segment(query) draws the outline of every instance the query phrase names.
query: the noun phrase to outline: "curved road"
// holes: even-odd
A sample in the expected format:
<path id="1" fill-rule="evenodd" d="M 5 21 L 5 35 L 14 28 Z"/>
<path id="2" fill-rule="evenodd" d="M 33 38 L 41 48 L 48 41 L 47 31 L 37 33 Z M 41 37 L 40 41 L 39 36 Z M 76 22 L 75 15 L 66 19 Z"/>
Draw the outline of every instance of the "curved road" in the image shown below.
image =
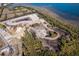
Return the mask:
<path id="1" fill-rule="evenodd" d="M 55 40 L 59 38 L 60 37 L 61 37 L 60 33 L 57 31 L 53 29 L 48 28 L 47 25 L 51 25 L 50 24 L 43 19 L 39 19 L 37 15 L 38 14 L 34 14 L 26 16 L 21 16 L 21 17 L 9 20 L 2 22 L 5 23 L 10 26 L 13 25 L 11 26 L 22 24 L 27 24 L 28 23 L 33 24 L 32 20 L 30 21 L 31 20 L 28 21 L 24 18 L 26 18 L 30 17 L 34 19 L 33 20 L 37 18 L 38 19 L 34 22 L 36 23 L 36 21 L 41 22 L 46 29 L 50 31 L 58 33 L 57 34 L 57 36 L 53 38 L 49 37 L 41 37 L 43 38 L 51 40 Z M 18 21 L 21 19 L 25 19 L 26 20 L 20 21 Z M 46 23 L 47 24 L 42 23 L 45 21 Z M 19 22 L 16 22 L 17 21 Z"/>
<path id="2" fill-rule="evenodd" d="M 40 37 L 44 39 L 47 39 L 47 40 L 55 40 L 61 37 L 60 33 L 57 31 L 53 29 L 48 28 L 47 25 L 51 25 L 47 23 L 45 20 L 43 20 L 44 21 L 46 22 L 46 24 L 43 23 L 42 20 L 40 21 L 40 19 L 36 16 L 36 14 L 33 14 L 30 17 L 33 18 L 33 20 L 35 19 L 35 24 L 37 20 L 37 22 L 41 22 L 45 28 L 49 31 L 56 32 L 57 33 L 57 36 L 53 38 L 50 37 Z M 19 19 L 24 19 L 27 18 L 27 16 L 22 16 L 23 17 L 15 18 L 15 19 L 8 20 L 1 23 L 3 23 L 9 25 L 9 26 L 19 25 L 19 24 L 27 24 L 27 23 L 33 24 L 34 23 L 34 21 L 31 20 L 31 21 L 23 20 L 23 21 L 19 21 Z M 0 48 L 0 55 L 1 53 L 5 52 L 4 54 L 6 55 L 10 55 L 17 52 L 13 50 L 15 50 L 15 48 L 12 48 L 4 37 L 2 37 L 1 34 L 0 37 L 3 39 L 3 42 L 5 43 L 5 46 L 1 48 Z M 18 20 L 18 22 L 15 21 Z M 5 51 L 7 51 L 5 52 Z M 6 53 L 7 52 L 7 54 Z M 12 53 L 11 53 L 12 52 Z"/>

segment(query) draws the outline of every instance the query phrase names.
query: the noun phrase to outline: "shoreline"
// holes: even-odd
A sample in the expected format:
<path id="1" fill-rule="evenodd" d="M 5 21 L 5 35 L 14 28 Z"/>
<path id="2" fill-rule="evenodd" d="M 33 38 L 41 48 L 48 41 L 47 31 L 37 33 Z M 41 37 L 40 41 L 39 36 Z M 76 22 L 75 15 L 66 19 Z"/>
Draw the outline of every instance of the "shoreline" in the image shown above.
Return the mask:
<path id="1" fill-rule="evenodd" d="M 74 20 L 67 19 L 58 14 L 54 11 L 54 9 L 52 10 L 50 7 L 45 7 L 43 6 L 42 8 L 41 6 L 34 6 L 35 5 L 27 4 L 27 5 L 22 5 L 22 4 L 21 5 L 19 4 L 19 5 L 13 5 L 9 7 L 12 7 L 13 8 L 18 6 L 30 7 L 37 10 L 39 10 L 40 13 L 40 11 L 53 17 L 54 17 L 59 20 L 58 21 L 62 21 L 67 23 L 70 23 L 74 25 L 77 25 L 78 27 L 79 25 L 77 21 Z M 45 12 L 44 11 L 45 11 Z M 47 13 L 46 13 L 47 12 Z M 52 15 L 53 15 L 53 16 Z"/>
<path id="2" fill-rule="evenodd" d="M 71 24 L 75 26 L 79 26 L 79 24 L 75 22 L 72 20 L 67 20 L 60 16 L 56 13 L 50 10 L 49 8 L 39 7 L 33 6 L 35 7 L 31 7 L 37 10 L 41 13 L 46 14 L 53 18 L 54 18 L 59 21 L 65 24 Z"/>
<path id="3" fill-rule="evenodd" d="M 66 19 L 52 10 L 50 10 L 52 9 L 48 7 L 44 7 L 36 6 L 28 5 L 23 7 L 30 7 L 36 10 L 41 13 L 46 14 L 51 17 L 56 19 L 56 20 L 61 22 L 65 24 L 71 24 L 75 26 L 79 26 L 78 22 L 77 22 L 74 20 L 72 20 Z M 16 6 L 12 6 L 12 9 L 16 7 L 18 7 L 18 5 Z M 20 4 L 19 6 L 21 6 Z M 11 6 L 10 5 L 10 7 L 11 7 Z"/>

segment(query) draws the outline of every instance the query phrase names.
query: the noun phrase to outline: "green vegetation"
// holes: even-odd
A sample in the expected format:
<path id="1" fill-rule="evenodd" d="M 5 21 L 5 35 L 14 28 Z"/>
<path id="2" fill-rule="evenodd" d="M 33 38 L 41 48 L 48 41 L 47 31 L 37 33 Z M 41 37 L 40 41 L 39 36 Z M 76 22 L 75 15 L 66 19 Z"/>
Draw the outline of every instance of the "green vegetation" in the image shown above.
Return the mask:
<path id="1" fill-rule="evenodd" d="M 32 11 L 36 11 L 36 10 L 30 7 L 18 6 L 13 9 L 18 10 L 27 10 Z"/>
<path id="2" fill-rule="evenodd" d="M 0 27 L 1 29 L 5 29 L 6 27 L 6 26 L 0 23 Z"/>
<path id="3" fill-rule="evenodd" d="M 57 36 L 57 33 L 55 32 L 50 31 L 49 33 L 52 38 Z"/>
<path id="4" fill-rule="evenodd" d="M 59 55 L 79 55 L 79 27 L 73 26 L 73 24 L 65 23 L 61 22 L 63 21 L 57 20 L 54 18 L 48 15 L 40 13 L 40 16 L 43 18 L 52 25 L 53 28 L 55 26 L 61 29 L 65 29 L 64 30 L 70 33 L 70 38 L 69 36 L 70 41 L 67 42 L 68 37 L 67 39 L 65 36 L 61 38 L 61 41 L 59 42 L 63 43 L 61 45 L 61 51 L 56 54 Z"/>
<path id="5" fill-rule="evenodd" d="M 37 14 L 38 12 L 40 17 L 45 19 L 46 21 L 52 25 L 52 27 L 57 27 L 64 30 L 69 33 L 70 37 L 69 35 L 69 38 L 68 38 L 64 36 L 63 36 L 59 42 L 61 43 L 61 47 L 60 45 L 61 48 L 59 52 L 50 51 L 50 50 L 43 48 L 41 42 L 37 40 L 40 40 L 36 38 L 33 37 L 35 36 L 33 36 L 29 34 L 30 35 L 26 34 L 25 36 L 26 37 L 22 39 L 24 39 L 24 46 L 26 46 L 26 49 L 25 47 L 24 52 L 25 50 L 24 55 L 49 55 L 54 56 L 52 55 L 56 55 L 60 56 L 58 55 L 64 56 L 62 55 L 67 56 L 67 55 L 70 56 L 77 55 L 75 56 L 79 55 L 79 27 L 76 26 L 70 23 L 65 22 L 65 24 L 63 21 L 56 19 L 55 18 L 50 16 L 46 14 L 41 13 L 40 11 L 36 10 Z M 35 49 L 38 45 L 38 48 L 35 50 Z M 38 50 L 39 52 L 35 51 Z M 32 9 L 33 11 L 33 8 Z M 39 42 L 41 43 L 38 43 Z M 39 47 L 39 50 L 38 49 Z"/>
<path id="6" fill-rule="evenodd" d="M 29 9 L 23 6 L 18 6 L 13 9 L 15 10 L 26 10 Z"/>
<path id="7" fill-rule="evenodd" d="M 62 43 L 59 45 L 61 45 L 60 49 L 61 48 L 59 52 L 55 52 L 47 49 L 42 46 L 42 42 L 40 41 L 41 39 L 36 38 L 34 34 L 29 33 L 26 31 L 25 37 L 22 38 L 23 42 L 23 55 L 28 56 L 34 56 L 32 55 L 37 56 L 37 55 L 42 56 L 46 56 L 44 55 L 50 56 L 59 55 L 57 56 L 62 55 L 68 56 L 66 55 L 71 56 L 76 55 L 77 56 L 78 55 L 79 57 L 79 27 L 78 26 L 74 26 L 73 24 L 64 22 L 54 18 L 55 17 L 52 17 L 46 14 L 41 13 L 41 12 L 30 7 L 23 7 L 19 6 L 14 8 L 15 9 L 14 11 L 13 9 L 15 16 L 17 17 L 19 16 L 16 16 L 16 14 L 15 10 L 19 10 L 22 11 L 20 10 L 27 9 L 33 11 L 33 10 L 37 12 L 38 14 L 39 12 L 39 17 L 43 18 L 49 23 L 53 26 L 51 27 L 57 27 L 64 30 L 69 33 L 70 37 L 69 35 L 69 38 L 68 38 L 64 36 L 63 36 L 59 42 Z M 0 28 L 2 29 L 6 28 L 6 26 L 0 23 Z M 56 36 L 56 35 L 57 34 L 56 33 L 52 33 L 51 31 L 52 38 L 54 36 Z M 2 12 L 4 8 L 2 8 L 1 12 Z M 39 24 L 37 24 L 32 25 L 35 26 Z M 0 13 L 0 17 L 2 14 L 3 13 Z M 23 12 L 25 13 L 27 11 Z M 26 14 L 22 14 L 24 15 Z M 54 34 L 55 34 L 55 35 L 53 35 Z M 71 40 L 68 40 L 69 39 Z"/>
<path id="8" fill-rule="evenodd" d="M 33 34 L 31 34 L 26 31 L 26 34 L 24 38 L 23 39 L 23 43 L 24 41 L 23 45 L 24 51 L 24 55 L 38 55 L 36 53 L 40 51 L 41 46 L 41 42 L 35 39 L 32 35 Z M 37 51 L 36 52 L 36 50 L 37 50 Z"/>
<path id="9" fill-rule="evenodd" d="M 26 30 L 26 34 L 25 37 L 22 38 L 23 42 L 23 55 L 28 56 L 43 56 L 48 55 L 46 56 L 56 55 L 55 52 L 52 51 L 44 48 L 43 49 L 41 41 L 34 36 L 32 36 L 32 34 L 27 32 Z"/>
<path id="10" fill-rule="evenodd" d="M 33 11 L 31 10 L 36 10 L 30 7 L 26 7 L 27 9 Z"/>

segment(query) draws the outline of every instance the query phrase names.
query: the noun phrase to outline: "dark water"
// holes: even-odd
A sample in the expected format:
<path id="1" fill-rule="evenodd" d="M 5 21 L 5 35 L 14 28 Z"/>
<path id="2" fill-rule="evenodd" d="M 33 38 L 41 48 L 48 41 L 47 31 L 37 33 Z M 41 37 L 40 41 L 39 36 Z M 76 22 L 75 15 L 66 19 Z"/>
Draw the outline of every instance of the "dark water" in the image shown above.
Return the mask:
<path id="1" fill-rule="evenodd" d="M 51 8 L 50 9 L 58 14 L 64 18 L 68 19 L 69 20 L 79 21 L 79 4 L 74 4 L 62 3 L 47 3 L 43 4 L 31 4 L 33 5 L 45 7 Z"/>
<path id="2" fill-rule="evenodd" d="M 58 14 L 64 18 L 68 19 L 69 20 L 73 20 L 78 22 L 79 20 L 79 4 L 77 2 L 76 4 L 74 3 L 75 4 L 71 3 L 67 4 L 69 3 L 32 3 L 28 4 L 26 3 L 22 3 L 20 4 L 14 4 L 11 6 L 24 6 L 31 5 L 36 6 L 49 8 L 52 12 L 53 11 Z"/>

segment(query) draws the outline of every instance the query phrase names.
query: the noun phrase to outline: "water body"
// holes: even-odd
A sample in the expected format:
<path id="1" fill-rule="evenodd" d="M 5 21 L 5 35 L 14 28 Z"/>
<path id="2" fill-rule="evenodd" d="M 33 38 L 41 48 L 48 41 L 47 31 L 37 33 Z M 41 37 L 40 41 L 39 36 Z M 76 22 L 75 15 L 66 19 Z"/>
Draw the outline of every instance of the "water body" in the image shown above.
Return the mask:
<path id="1" fill-rule="evenodd" d="M 69 3 L 29 3 L 31 4 L 24 3 L 20 3 L 22 4 L 16 3 L 18 4 L 12 4 L 12 6 L 25 6 L 29 5 L 43 7 L 48 8 L 52 11 L 56 13 L 64 18 L 68 20 L 73 20 L 77 22 L 79 21 L 79 3 L 73 3 L 75 4 L 71 3 L 67 4 Z"/>
<path id="2" fill-rule="evenodd" d="M 52 10 L 50 11 L 53 11 L 63 17 L 69 20 L 79 21 L 79 4 L 74 4 L 62 3 L 46 3 L 44 4 L 31 4 L 33 5 L 45 7 L 49 7 L 48 8 Z"/>

